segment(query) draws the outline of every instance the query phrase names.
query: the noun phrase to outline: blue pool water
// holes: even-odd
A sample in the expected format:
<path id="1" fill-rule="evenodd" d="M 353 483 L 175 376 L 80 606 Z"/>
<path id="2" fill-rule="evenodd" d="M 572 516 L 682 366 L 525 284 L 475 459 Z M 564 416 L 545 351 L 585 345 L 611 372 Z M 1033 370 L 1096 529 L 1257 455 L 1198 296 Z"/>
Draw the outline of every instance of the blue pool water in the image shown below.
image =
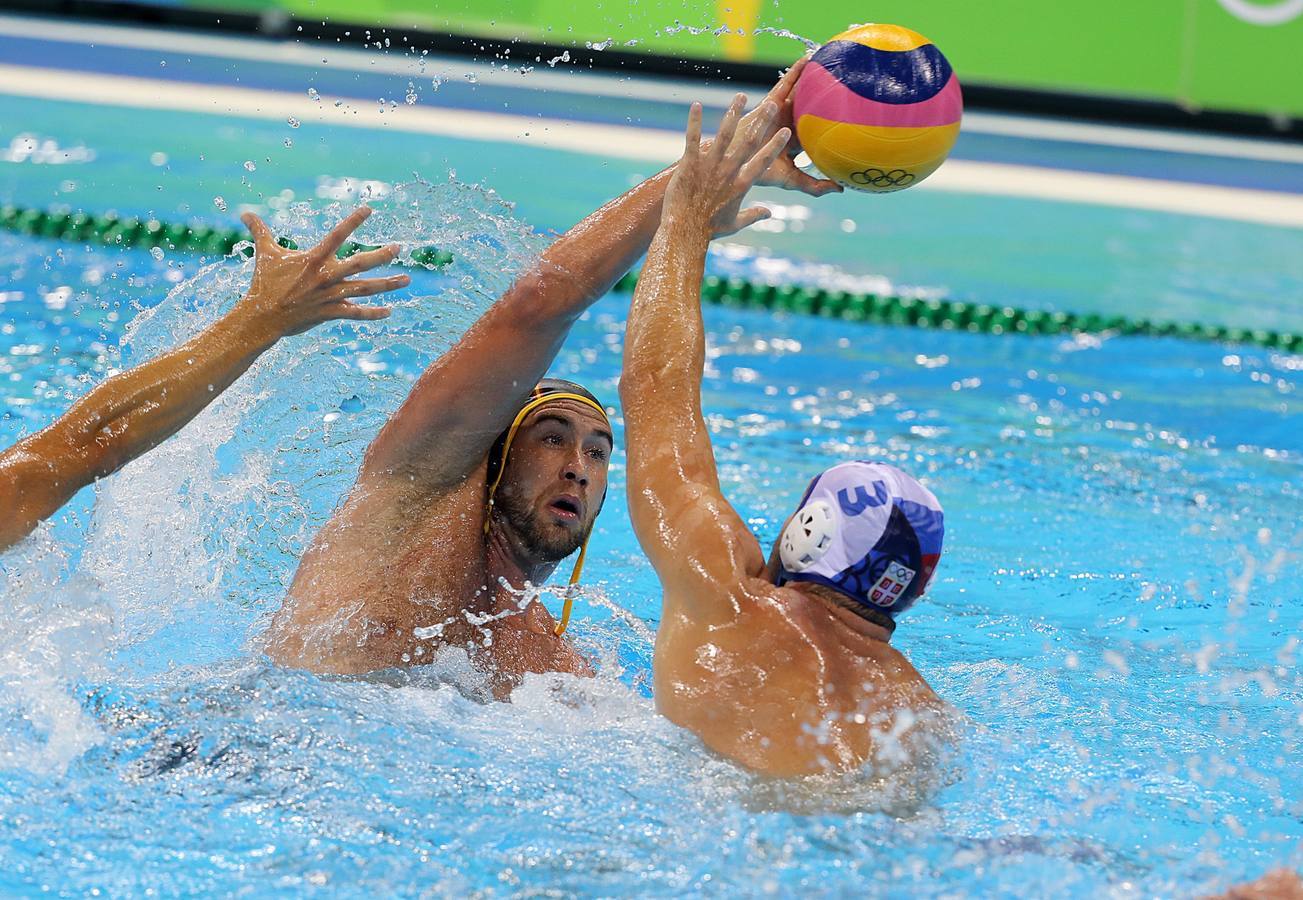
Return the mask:
<path id="1" fill-rule="evenodd" d="M 295 558 L 351 479 L 363 447 L 418 374 L 544 245 L 539 229 L 563 227 L 638 174 L 636 164 L 513 146 L 296 129 L 295 142 L 314 151 L 270 166 L 249 145 L 280 145 L 283 129 L 230 117 L 137 113 L 125 138 L 115 114 L 82 104 L 0 98 L 0 121 L 100 151 L 74 171 L 0 166 L 0 199 L 44 205 L 71 180 L 76 205 L 217 219 L 214 194 L 235 206 L 293 190 L 282 228 L 306 240 L 339 208 L 312 196 L 322 176 L 376 177 L 392 187 L 366 234 L 451 248 L 458 261 L 444 274 L 418 272 L 393 318 L 373 326 L 325 328 L 282 344 L 178 437 L 81 497 L 30 542 L 0 558 L 0 892 L 388 895 L 598 895 L 1187 896 L 1303 860 L 1302 688 L 1299 667 L 1303 420 L 1298 406 L 1299 356 L 1170 340 L 998 337 L 863 326 L 710 308 L 706 407 L 727 496 L 767 544 L 813 471 L 848 456 L 889 460 L 920 476 L 947 506 L 947 551 L 930 595 L 904 618 L 895 642 L 966 721 L 942 785 L 911 806 L 871 778 L 782 786 L 760 784 L 654 714 L 648 687 L 660 594 L 628 527 L 619 452 L 572 633 L 599 664 L 599 678 L 533 677 L 505 704 L 475 702 L 475 677 L 455 652 L 407 676 L 328 680 L 265 664 L 252 645 L 292 575 Z M 1033 201 L 908 192 L 885 219 L 854 197 L 811 205 L 808 231 L 754 235 L 711 265 L 751 274 L 875 278 L 984 299 L 1303 330 L 1297 230 Z M 95 381 L 192 333 L 238 297 L 248 264 L 0 236 L 0 445 L 40 427 Z M 627 297 L 607 296 L 577 326 L 555 367 L 615 404 Z M 195 168 L 149 166 L 155 152 Z"/>

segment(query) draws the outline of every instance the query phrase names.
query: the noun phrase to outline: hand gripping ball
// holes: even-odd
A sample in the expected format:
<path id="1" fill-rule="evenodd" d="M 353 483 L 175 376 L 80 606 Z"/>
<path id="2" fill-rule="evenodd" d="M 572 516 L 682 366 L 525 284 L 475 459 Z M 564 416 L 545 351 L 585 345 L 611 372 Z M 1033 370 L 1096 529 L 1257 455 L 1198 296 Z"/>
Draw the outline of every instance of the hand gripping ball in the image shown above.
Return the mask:
<path id="1" fill-rule="evenodd" d="M 815 53 L 795 87 L 793 117 L 800 144 L 824 175 L 849 187 L 872 192 L 892 192 L 917 184 L 938 168 L 952 149 L 959 131 L 962 108 L 961 88 L 946 58 L 926 37 L 896 25 L 872 24 L 858 26 L 836 36 Z"/>

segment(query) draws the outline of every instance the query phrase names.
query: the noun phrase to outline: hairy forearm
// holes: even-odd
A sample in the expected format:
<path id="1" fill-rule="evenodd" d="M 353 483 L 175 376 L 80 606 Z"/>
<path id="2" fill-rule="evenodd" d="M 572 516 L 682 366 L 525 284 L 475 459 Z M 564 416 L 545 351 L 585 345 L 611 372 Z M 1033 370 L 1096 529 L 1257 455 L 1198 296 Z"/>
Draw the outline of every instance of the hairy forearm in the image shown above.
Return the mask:
<path id="1" fill-rule="evenodd" d="M 709 235 L 701 223 L 665 222 L 655 237 L 632 303 L 626 333 L 625 360 L 620 389 L 626 424 L 631 510 L 650 492 L 663 497 L 689 484 L 717 486 L 717 477 L 712 450 L 702 413 L 700 395 L 705 355 L 705 338 L 700 305 L 700 290 Z"/>
<path id="2" fill-rule="evenodd" d="M 49 458 L 50 463 L 65 472 L 72 492 L 97 478 L 104 477 L 157 445 L 184 426 L 250 367 L 260 354 L 274 344 L 280 334 L 239 306 L 195 337 L 164 354 L 103 382 L 73 405 L 58 421 L 20 444 L 22 450 Z"/>
<path id="3" fill-rule="evenodd" d="M 428 368 L 368 450 L 363 476 L 386 476 L 402 471 L 409 480 L 424 486 L 456 482 L 475 466 L 498 432 L 510 422 L 524 396 L 548 370 L 574 322 L 619 279 L 646 250 L 659 222 L 662 201 L 672 170 L 666 170 L 601 207 L 553 243 L 534 266 L 519 277 L 510 289 L 472 326 L 456 345 Z"/>
<path id="4" fill-rule="evenodd" d="M 701 224 L 667 221 L 657 232 L 633 298 L 626 330 L 626 360 L 621 382 L 622 399 L 626 408 L 660 407 L 699 408 L 705 353 L 705 339 L 699 298 L 710 234 Z"/>
<path id="5" fill-rule="evenodd" d="M 503 298 L 502 303 L 519 307 L 519 313 L 543 325 L 553 323 L 566 328 L 593 303 L 602 297 L 648 248 L 659 223 L 664 192 L 673 172 L 670 167 L 599 208 L 553 242 L 536 264 Z"/>
<path id="6" fill-rule="evenodd" d="M 240 376 L 280 335 L 265 322 L 238 306 L 220 320 L 177 348 L 100 384 L 51 425 L 0 454 L 0 497 L 10 512 L 0 529 L 0 551 L 18 542 L 86 485 L 110 474 L 150 450 L 185 425 Z"/>

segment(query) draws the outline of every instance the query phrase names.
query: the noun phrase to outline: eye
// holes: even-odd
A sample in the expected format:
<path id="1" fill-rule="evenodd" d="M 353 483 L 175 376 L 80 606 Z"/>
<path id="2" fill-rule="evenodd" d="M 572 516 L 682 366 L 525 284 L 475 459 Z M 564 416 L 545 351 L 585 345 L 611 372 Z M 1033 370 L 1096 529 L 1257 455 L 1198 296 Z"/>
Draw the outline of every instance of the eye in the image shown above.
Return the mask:
<path id="1" fill-rule="evenodd" d="M 591 458 L 597 461 L 603 461 L 607 459 L 607 451 L 601 447 L 591 447 L 588 452 Z"/>
<path id="2" fill-rule="evenodd" d="M 560 435 L 554 432 L 545 434 L 542 439 L 543 443 L 555 446 L 562 444 L 562 439 Z"/>

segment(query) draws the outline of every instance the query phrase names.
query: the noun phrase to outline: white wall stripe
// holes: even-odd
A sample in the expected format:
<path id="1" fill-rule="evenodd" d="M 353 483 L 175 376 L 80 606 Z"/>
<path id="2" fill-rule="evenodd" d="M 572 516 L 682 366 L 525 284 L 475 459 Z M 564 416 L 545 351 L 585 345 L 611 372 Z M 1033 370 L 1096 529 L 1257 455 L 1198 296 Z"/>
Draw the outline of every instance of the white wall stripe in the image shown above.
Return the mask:
<path id="1" fill-rule="evenodd" d="M 586 123 L 495 113 L 402 106 L 383 113 L 374 105 L 341 107 L 310 100 L 305 94 L 196 84 L 0 64 L 0 93 L 73 102 L 226 115 L 285 121 L 289 116 L 329 126 L 410 132 L 464 139 L 514 143 L 604 157 L 616 157 L 668 164 L 682 152 L 682 135 L 673 131 Z M 953 159 L 916 190 L 925 189 L 1043 199 L 1213 217 L 1303 229 L 1303 195 Z"/>
<path id="2" fill-rule="evenodd" d="M 427 56 L 425 68 L 397 47 L 387 52 L 349 48 L 328 42 L 236 38 L 0 15 L 0 35 L 153 51 L 163 55 L 194 54 L 265 63 L 272 62 L 318 69 L 324 64 L 339 70 L 392 74 L 428 80 L 435 75 L 458 78 L 472 72 L 481 83 L 530 90 L 667 102 L 696 101 L 726 107 L 735 92 L 731 89 L 705 86 L 686 79 L 657 79 L 569 70 L 562 62 L 554 69 L 530 59 L 512 59 L 507 69 L 462 58 Z M 1303 164 L 1303 146 L 1281 142 L 1193 134 L 1161 129 L 1104 125 L 970 111 L 964 118 L 964 130 L 979 133 L 1278 162 Z M 516 71 L 522 65 L 535 66 L 526 76 Z M 793 59 L 804 49 L 793 41 Z"/>

